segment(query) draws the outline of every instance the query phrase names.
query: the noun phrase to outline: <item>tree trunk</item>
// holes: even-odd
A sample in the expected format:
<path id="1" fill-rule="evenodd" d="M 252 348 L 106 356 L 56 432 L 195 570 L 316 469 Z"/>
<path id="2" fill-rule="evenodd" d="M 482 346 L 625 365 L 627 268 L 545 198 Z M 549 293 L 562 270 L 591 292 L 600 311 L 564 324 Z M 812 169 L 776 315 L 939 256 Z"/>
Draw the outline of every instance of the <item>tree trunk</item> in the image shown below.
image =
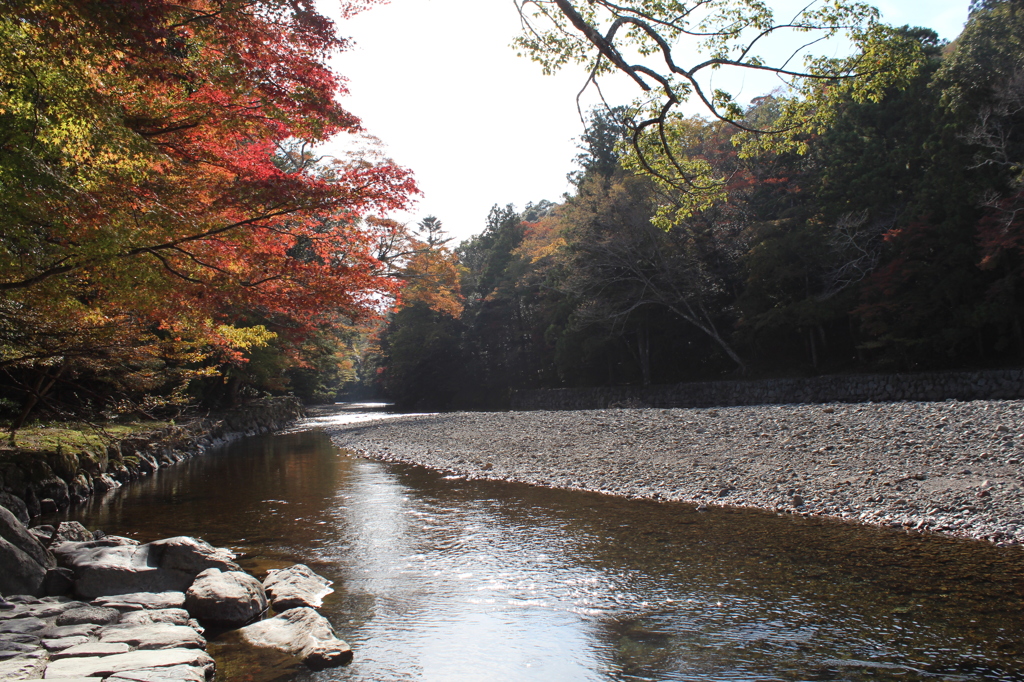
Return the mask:
<path id="1" fill-rule="evenodd" d="M 34 386 L 29 391 L 22 409 L 19 415 L 12 423 L 9 430 L 9 444 L 14 447 L 16 433 L 24 424 L 32 410 L 43 396 L 51 390 L 66 368 L 67 364 L 63 362 L 52 377 L 45 370 L 41 370 Z"/>

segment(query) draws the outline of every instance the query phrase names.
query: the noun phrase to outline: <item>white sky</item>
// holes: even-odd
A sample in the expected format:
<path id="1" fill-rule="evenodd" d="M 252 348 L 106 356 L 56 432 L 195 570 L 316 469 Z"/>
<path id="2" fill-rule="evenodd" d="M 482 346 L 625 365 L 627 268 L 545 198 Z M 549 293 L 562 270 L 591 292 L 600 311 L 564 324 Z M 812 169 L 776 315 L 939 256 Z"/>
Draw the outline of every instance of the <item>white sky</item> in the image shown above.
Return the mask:
<path id="1" fill-rule="evenodd" d="M 384 141 L 388 157 L 413 170 L 423 194 L 412 214 L 392 216 L 411 223 L 435 214 L 458 241 L 482 230 L 491 205 L 513 203 L 521 210 L 528 201 L 559 200 L 568 189 L 566 174 L 575 169 L 576 139 L 583 131 L 575 98 L 585 79 L 577 69 L 546 77 L 535 63 L 517 56 L 509 45 L 520 27 L 513 0 L 391 0 L 390 4 L 376 7 L 339 24 L 339 32 L 355 40 L 354 48 L 335 59 L 336 70 L 349 79 L 350 94 L 342 103 L 362 120 L 367 131 Z M 928 26 L 945 39 L 955 39 L 967 18 L 969 0 L 877 0 L 885 21 L 894 25 Z M 730 91 L 741 104 L 772 89 L 771 81 L 733 84 Z M 618 83 L 608 92 L 623 105 L 640 92 L 628 83 Z M 808 0 L 768 0 L 779 16 Z M 332 16 L 335 0 L 319 0 L 320 11 Z"/>

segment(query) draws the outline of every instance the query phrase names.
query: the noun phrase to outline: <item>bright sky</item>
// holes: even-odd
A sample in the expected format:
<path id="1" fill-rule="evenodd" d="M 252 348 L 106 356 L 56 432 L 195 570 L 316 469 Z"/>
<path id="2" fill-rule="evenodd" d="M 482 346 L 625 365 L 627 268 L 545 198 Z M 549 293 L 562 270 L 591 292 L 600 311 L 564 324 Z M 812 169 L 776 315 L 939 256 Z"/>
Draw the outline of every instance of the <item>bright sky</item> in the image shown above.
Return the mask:
<path id="1" fill-rule="evenodd" d="M 339 24 L 340 33 L 356 41 L 353 48 L 336 59 L 336 70 L 348 78 L 351 93 L 342 103 L 362 120 L 366 130 L 385 142 L 387 155 L 413 171 L 423 194 L 412 214 L 393 217 L 413 222 L 435 214 L 458 242 L 483 229 L 491 205 L 512 203 L 522 210 L 527 202 L 548 199 L 557 202 L 568 189 L 566 174 L 575 169 L 576 139 L 583 131 L 575 98 L 585 79 L 578 69 L 544 77 L 539 66 L 517 55 L 509 45 L 520 27 L 513 0 L 391 0 L 390 4 L 377 7 Z M 928 26 L 945 39 L 955 39 L 967 18 L 969 0 L 877 0 L 884 20 L 894 25 Z M 731 92 L 741 104 L 772 89 L 771 82 L 733 83 Z M 625 82 L 609 91 L 623 105 L 640 92 Z M 779 16 L 808 0 L 768 0 Z M 331 16 L 334 0 L 319 0 L 320 11 Z"/>

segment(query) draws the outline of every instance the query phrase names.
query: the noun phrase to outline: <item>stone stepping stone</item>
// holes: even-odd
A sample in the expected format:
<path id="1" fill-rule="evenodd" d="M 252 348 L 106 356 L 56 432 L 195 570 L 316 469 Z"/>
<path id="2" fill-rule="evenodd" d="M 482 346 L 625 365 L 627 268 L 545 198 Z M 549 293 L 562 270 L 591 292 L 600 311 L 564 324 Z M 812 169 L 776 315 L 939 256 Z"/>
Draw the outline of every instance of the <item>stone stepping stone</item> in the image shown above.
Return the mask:
<path id="1" fill-rule="evenodd" d="M 51 662 L 44 674 L 45 679 L 77 677 L 108 677 L 126 672 L 180 666 L 212 671 L 214 664 L 213 659 L 203 651 L 196 649 L 166 649 L 162 650 L 138 651 L 99 657 L 67 658 Z"/>
<path id="2" fill-rule="evenodd" d="M 56 626 L 63 626 L 87 624 L 109 625 L 119 622 L 122 613 L 116 609 L 98 606 L 83 605 L 85 606 L 68 610 L 60 614 L 55 621 Z"/>
<path id="3" fill-rule="evenodd" d="M 332 592 L 331 581 L 317 574 L 303 564 L 298 564 L 281 570 L 271 570 L 263 583 L 274 609 L 279 612 L 298 607 L 319 608 L 323 602 L 323 597 Z"/>
<path id="4" fill-rule="evenodd" d="M 0 660 L 7 660 L 23 654 L 36 652 L 40 650 L 39 644 L 34 644 L 6 641 L 0 642 Z"/>
<path id="5" fill-rule="evenodd" d="M 298 657 L 312 669 L 320 669 L 339 666 L 352 660 L 352 652 L 348 644 L 338 637 L 329 622 L 312 608 L 301 607 L 286 611 L 279 615 L 242 628 L 238 631 L 243 641 L 255 647 L 274 649 Z"/>
<path id="6" fill-rule="evenodd" d="M 21 680 L 39 678 L 47 662 L 45 652 L 41 651 L 26 653 L 0 662 L 0 680 Z"/>
<path id="7" fill-rule="evenodd" d="M 65 658 L 97 656 L 96 657 L 113 655 L 127 653 L 131 650 L 129 645 L 124 643 L 114 643 L 89 642 L 77 645 L 51 655 L 51 660 L 59 660 Z"/>
<path id="8" fill-rule="evenodd" d="M 267 596 L 261 583 L 249 574 L 239 571 L 221 571 L 216 568 L 209 568 L 200 573 L 187 591 L 185 607 L 189 614 L 202 622 L 214 623 L 229 626 L 240 626 L 253 621 L 266 611 L 268 604 Z"/>
<path id="9" fill-rule="evenodd" d="M 58 616 L 71 609 L 88 606 L 88 605 L 82 602 L 72 601 L 64 602 L 47 602 L 36 604 L 29 604 L 17 605 L 12 609 L 8 609 L 0 612 L 0 620 L 6 620 L 29 617 L 42 618 L 50 618 Z"/>
<path id="10" fill-rule="evenodd" d="M 91 636 L 102 627 L 99 624 L 86 624 L 63 626 L 51 626 L 40 634 L 49 639 L 60 639 L 69 637 L 86 636 Z"/>
<path id="11" fill-rule="evenodd" d="M 183 608 L 185 601 L 185 593 L 178 591 L 145 593 L 134 593 L 99 597 L 90 602 L 94 605 L 115 608 L 121 611 L 177 609 Z"/>
<path id="12" fill-rule="evenodd" d="M 45 629 L 48 625 L 46 621 L 35 617 L 25 617 L 6 621 L 0 621 L 0 634 L 8 633 L 11 634 L 26 634 L 38 632 Z"/>
<path id="13" fill-rule="evenodd" d="M 123 625 L 144 625 L 158 623 L 164 623 L 174 625 L 189 625 L 190 617 L 187 611 L 181 608 L 168 608 L 166 609 L 146 610 L 134 611 L 126 613 L 122 616 L 120 623 Z"/>
<path id="14" fill-rule="evenodd" d="M 205 673 L 203 669 L 187 666 L 170 666 L 172 667 L 146 669 L 124 672 L 107 678 L 107 682 L 206 682 Z M 91 678 L 88 682 L 95 682 L 95 678 Z"/>
<path id="15" fill-rule="evenodd" d="M 125 643 L 142 650 L 187 648 L 206 649 L 206 640 L 189 626 L 185 626 L 159 623 L 144 625 L 120 625 L 105 627 L 99 634 L 99 641 L 103 643 Z"/>
<path id="16" fill-rule="evenodd" d="M 49 651 L 60 651 L 89 642 L 90 638 L 86 636 L 74 636 L 52 639 L 46 639 L 42 640 L 42 645 Z"/>

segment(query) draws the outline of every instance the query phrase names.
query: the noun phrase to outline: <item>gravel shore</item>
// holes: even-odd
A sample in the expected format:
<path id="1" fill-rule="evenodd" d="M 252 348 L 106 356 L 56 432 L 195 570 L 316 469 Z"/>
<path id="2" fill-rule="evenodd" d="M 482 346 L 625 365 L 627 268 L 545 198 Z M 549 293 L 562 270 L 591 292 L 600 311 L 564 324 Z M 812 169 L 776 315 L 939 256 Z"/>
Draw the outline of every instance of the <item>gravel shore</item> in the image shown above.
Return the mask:
<path id="1" fill-rule="evenodd" d="M 926 402 L 750 406 L 709 409 L 627 409 L 414 415 L 328 428 L 335 444 L 377 459 L 413 463 L 459 475 L 708 505 L 740 506 L 813 515 L 826 515 L 860 522 L 984 539 L 1000 544 L 1024 544 L 1024 401 Z"/>

